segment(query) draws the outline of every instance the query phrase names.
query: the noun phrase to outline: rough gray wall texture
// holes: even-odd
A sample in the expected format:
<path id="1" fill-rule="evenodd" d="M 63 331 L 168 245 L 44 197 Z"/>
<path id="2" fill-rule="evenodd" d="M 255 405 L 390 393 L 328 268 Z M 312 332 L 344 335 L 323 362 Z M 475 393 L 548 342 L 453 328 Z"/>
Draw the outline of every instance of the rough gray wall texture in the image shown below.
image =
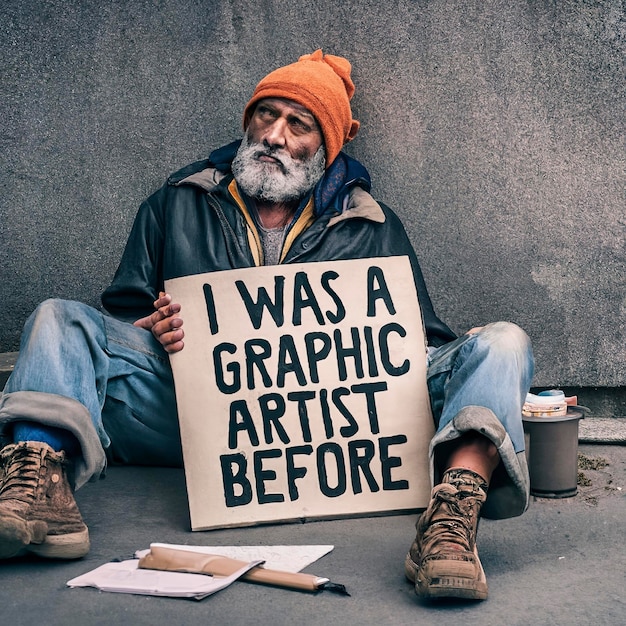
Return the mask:
<path id="1" fill-rule="evenodd" d="M 16 349 L 23 321 L 40 300 L 50 296 L 78 299 L 95 305 L 113 273 L 138 204 L 173 171 L 239 135 L 242 109 L 257 81 L 268 71 L 318 47 L 350 58 L 357 89 L 352 108 L 363 129 L 347 151 L 370 167 L 376 196 L 397 209 L 418 251 L 437 311 L 456 331 L 497 319 L 514 320 L 527 330 L 534 342 L 537 359 L 536 385 L 622 386 L 626 384 L 624 158 L 624 86 L 625 14 L 621 1 L 400 0 L 395 2 L 354 1 L 150 0 L 88 2 L 76 0 L 5 0 L 0 9 L 1 83 L 0 194 L 1 303 L 0 351 Z"/>

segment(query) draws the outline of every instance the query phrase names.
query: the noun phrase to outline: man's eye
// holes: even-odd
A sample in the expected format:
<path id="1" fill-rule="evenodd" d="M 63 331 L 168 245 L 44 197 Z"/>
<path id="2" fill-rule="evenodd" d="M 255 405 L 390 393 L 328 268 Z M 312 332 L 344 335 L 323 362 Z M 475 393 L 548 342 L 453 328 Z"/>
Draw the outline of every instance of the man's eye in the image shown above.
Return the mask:
<path id="1" fill-rule="evenodd" d="M 263 107 L 261 107 L 257 109 L 257 113 L 258 113 L 260 117 L 262 117 L 266 119 L 270 119 L 274 117 L 275 117 L 273 111 Z"/>
<path id="2" fill-rule="evenodd" d="M 292 118 L 291 123 L 292 126 L 297 130 L 301 132 L 309 132 L 312 128 L 306 123 L 302 120 L 298 118 Z"/>

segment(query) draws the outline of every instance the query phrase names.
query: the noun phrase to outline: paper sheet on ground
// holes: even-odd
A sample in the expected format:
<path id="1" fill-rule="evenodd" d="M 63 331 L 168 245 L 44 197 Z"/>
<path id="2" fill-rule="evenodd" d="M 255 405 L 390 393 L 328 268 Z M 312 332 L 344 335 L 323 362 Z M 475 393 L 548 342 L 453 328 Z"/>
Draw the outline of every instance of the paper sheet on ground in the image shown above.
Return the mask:
<path id="1" fill-rule="evenodd" d="M 67 582 L 69 587 L 94 587 L 102 591 L 137 594 L 202 599 L 228 586 L 254 566 L 261 564 L 269 568 L 292 572 L 297 572 L 334 549 L 332 545 L 312 546 L 196 546 L 165 544 L 151 544 L 153 545 L 198 552 L 205 554 L 217 554 L 246 561 L 247 565 L 229 577 L 216 577 L 199 574 L 170 572 L 137 568 L 139 560 L 149 549 L 136 551 L 136 559 L 107 563 Z"/>
<path id="2" fill-rule="evenodd" d="M 202 599 L 228 586 L 253 567 L 262 563 L 262 561 L 252 561 L 230 576 L 226 577 L 209 576 L 198 574 L 171 572 L 143 569 L 138 569 L 138 559 L 133 559 L 120 562 L 107 563 L 88 573 L 68 581 L 67 585 L 71 587 L 94 587 L 102 591 L 148 595 Z"/>
<path id="3" fill-rule="evenodd" d="M 187 550 L 207 554 L 214 554 L 244 561 L 263 560 L 265 568 L 291 572 L 298 572 L 330 552 L 335 547 L 331 545 L 304 545 L 274 546 L 208 546 L 180 545 L 160 543 L 155 543 L 151 545 L 180 550 Z M 135 557 L 141 558 L 151 550 L 147 549 L 135 552 Z"/>

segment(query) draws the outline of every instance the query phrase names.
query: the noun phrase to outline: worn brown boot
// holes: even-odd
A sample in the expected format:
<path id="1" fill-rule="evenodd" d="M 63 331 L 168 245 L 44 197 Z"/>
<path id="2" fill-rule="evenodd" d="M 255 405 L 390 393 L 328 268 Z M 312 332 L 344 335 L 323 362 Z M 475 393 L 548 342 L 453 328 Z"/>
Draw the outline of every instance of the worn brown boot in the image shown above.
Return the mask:
<path id="1" fill-rule="evenodd" d="M 0 453 L 0 462 L 4 468 L 4 475 L 0 487 L 0 559 L 9 558 L 30 552 L 46 558 L 73 559 L 83 557 L 89 550 L 89 534 L 78 509 L 67 476 L 68 463 L 63 452 L 55 452 L 48 444 L 37 442 L 21 442 L 6 446 Z"/>
<path id="2" fill-rule="evenodd" d="M 445 472 L 441 483 L 432 490 L 431 500 L 425 512 L 418 519 L 416 526 L 417 534 L 405 561 L 405 571 L 407 578 L 415 584 L 415 590 L 418 596 L 429 599 L 442 598 L 456 598 L 482 600 L 487 598 L 488 590 L 486 579 L 476 548 L 476 533 L 480 509 L 486 498 L 487 484 L 477 473 L 463 469 L 452 469 Z"/>

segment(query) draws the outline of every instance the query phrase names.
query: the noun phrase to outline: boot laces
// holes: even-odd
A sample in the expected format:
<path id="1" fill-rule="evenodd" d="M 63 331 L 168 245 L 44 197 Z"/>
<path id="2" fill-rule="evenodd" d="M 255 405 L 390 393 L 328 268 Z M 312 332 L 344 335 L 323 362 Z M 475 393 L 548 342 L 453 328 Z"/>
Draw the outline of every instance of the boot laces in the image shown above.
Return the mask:
<path id="1" fill-rule="evenodd" d="M 34 501 L 40 474 L 40 469 L 45 460 L 46 448 L 34 448 L 18 444 L 14 449 L 3 455 L 3 461 L 5 465 L 5 474 L 0 489 L 0 500 L 16 500 L 27 503 Z"/>
<path id="2" fill-rule="evenodd" d="M 452 486 L 441 485 L 434 495 L 435 501 L 430 512 L 429 519 L 424 521 L 428 524 L 423 533 L 422 539 L 423 545 L 431 542 L 453 544 L 459 549 L 467 551 L 472 551 L 474 547 L 477 514 L 480 505 L 474 493 L 470 491 L 458 490 Z"/>

